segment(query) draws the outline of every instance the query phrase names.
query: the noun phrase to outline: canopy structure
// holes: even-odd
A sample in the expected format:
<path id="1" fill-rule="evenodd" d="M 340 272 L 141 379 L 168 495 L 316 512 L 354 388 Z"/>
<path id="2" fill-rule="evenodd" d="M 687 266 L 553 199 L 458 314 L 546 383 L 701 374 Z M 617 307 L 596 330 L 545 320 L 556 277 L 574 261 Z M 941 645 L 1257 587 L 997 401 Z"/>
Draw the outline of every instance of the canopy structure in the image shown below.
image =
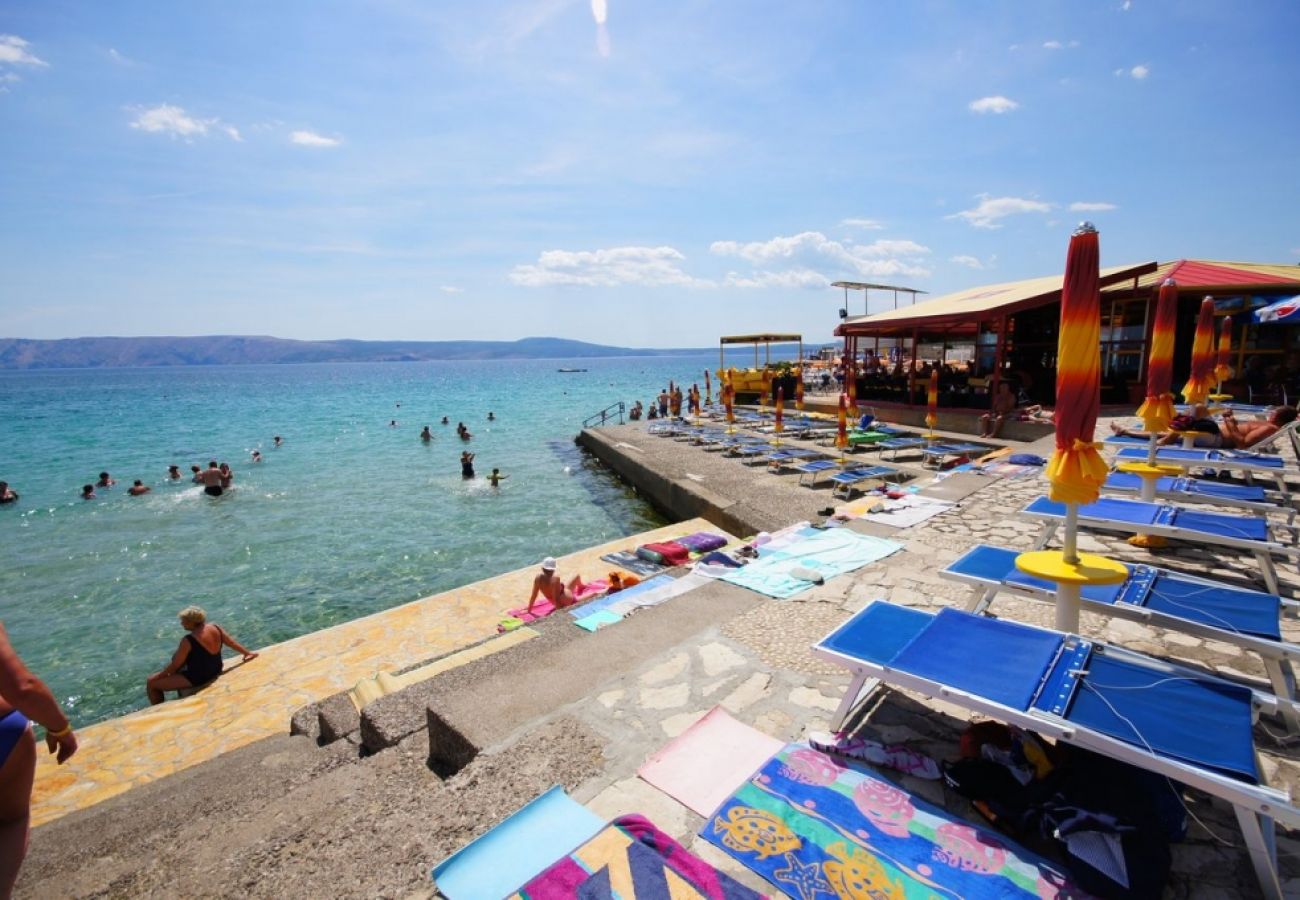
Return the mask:
<path id="1" fill-rule="evenodd" d="M 724 336 L 720 337 L 720 373 L 726 370 L 725 357 L 725 347 L 729 345 L 750 344 L 754 345 L 754 369 L 770 367 L 770 349 L 772 344 L 798 343 L 799 347 L 798 359 L 802 365 L 803 351 L 802 335 L 797 333 L 760 333 L 756 334 Z M 760 366 L 759 353 L 760 345 L 764 350 L 764 362 Z"/>

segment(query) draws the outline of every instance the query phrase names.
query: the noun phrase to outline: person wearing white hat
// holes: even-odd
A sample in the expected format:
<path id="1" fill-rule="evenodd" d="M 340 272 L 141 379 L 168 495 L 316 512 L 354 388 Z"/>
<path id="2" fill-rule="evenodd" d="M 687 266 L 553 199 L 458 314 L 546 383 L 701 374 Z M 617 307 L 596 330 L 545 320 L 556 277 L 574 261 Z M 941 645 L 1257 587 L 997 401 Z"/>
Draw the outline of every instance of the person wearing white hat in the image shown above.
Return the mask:
<path id="1" fill-rule="evenodd" d="M 556 573 L 557 563 L 556 558 L 548 556 L 541 562 L 541 572 L 535 577 L 532 590 L 527 607 L 527 612 L 531 612 L 539 594 L 550 600 L 557 609 L 568 607 L 577 602 L 576 594 L 583 586 L 580 576 L 574 576 L 566 585 Z"/>

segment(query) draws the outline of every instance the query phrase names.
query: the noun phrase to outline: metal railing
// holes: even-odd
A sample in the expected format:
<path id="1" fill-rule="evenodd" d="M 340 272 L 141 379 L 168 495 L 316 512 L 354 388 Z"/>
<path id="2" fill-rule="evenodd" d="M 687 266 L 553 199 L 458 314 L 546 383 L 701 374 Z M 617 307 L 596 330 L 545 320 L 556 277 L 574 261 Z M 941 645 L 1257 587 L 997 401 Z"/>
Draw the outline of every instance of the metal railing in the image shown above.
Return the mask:
<path id="1" fill-rule="evenodd" d="M 609 424 L 617 416 L 617 424 L 623 424 L 626 407 L 624 402 L 619 401 L 590 416 L 583 421 L 583 428 Z"/>

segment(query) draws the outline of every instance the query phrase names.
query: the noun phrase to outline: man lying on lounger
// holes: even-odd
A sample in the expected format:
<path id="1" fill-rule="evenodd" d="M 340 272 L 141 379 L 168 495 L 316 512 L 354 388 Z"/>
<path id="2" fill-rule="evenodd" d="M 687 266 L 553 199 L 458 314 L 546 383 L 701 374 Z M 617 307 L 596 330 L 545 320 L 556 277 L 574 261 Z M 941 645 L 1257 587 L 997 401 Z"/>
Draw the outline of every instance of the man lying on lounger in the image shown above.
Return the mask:
<path id="1" fill-rule="evenodd" d="M 553 603 L 557 609 L 565 608 L 577 602 L 576 594 L 584 586 L 580 576 L 575 575 L 566 585 L 556 573 L 557 563 L 554 557 L 546 557 L 541 563 L 541 572 L 535 577 L 531 594 L 528 602 L 527 611 L 531 612 L 539 593 Z"/>
<path id="2" fill-rule="evenodd" d="M 1175 445 L 1182 440 L 1181 432 L 1191 431 L 1202 432 L 1194 437 L 1194 446 L 1201 448 L 1232 449 L 1246 449 L 1272 436 L 1296 418 L 1297 412 L 1294 407 L 1284 406 L 1275 408 L 1265 421 L 1238 423 L 1231 410 L 1225 411 L 1221 424 L 1210 418 L 1205 405 L 1195 405 L 1190 414 L 1176 416 L 1171 424 L 1175 430 L 1162 433 L 1157 438 L 1158 445 Z M 1143 438 L 1148 437 L 1147 433 L 1124 428 L 1113 422 L 1110 427 L 1115 434 Z"/>

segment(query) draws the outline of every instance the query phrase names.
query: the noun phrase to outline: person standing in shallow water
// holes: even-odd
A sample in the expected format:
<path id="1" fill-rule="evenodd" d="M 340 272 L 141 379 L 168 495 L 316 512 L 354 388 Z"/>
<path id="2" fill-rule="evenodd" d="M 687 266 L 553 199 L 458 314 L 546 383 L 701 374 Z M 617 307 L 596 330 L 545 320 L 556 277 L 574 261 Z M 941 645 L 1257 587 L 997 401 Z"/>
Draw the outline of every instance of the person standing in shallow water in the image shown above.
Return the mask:
<path id="1" fill-rule="evenodd" d="M 146 691 L 151 706 L 165 701 L 165 691 L 172 690 L 180 691 L 204 686 L 214 680 L 222 673 L 224 666 L 221 651 L 224 645 L 243 655 L 243 662 L 249 662 L 258 657 L 258 653 L 247 650 L 216 624 L 207 622 L 204 610 L 196 606 L 189 606 L 179 613 L 181 626 L 189 633 L 182 640 L 170 663 L 160 671 L 150 675 L 146 682 Z"/>
<path id="2" fill-rule="evenodd" d="M 28 847 L 31 796 L 37 758 L 37 748 L 30 724 L 32 720 L 45 727 L 45 742 L 50 753 L 57 753 L 57 762 L 61 765 L 77 752 L 78 742 L 68 718 L 47 686 L 29 671 L 10 643 L 4 628 L 0 624 L 0 897 L 10 897 Z"/>
<path id="3" fill-rule="evenodd" d="M 222 496 L 224 489 L 222 484 L 223 474 L 216 460 L 211 460 L 207 469 L 202 471 L 196 476 L 203 485 L 205 494 L 214 498 Z"/>
<path id="4" fill-rule="evenodd" d="M 471 479 L 475 478 L 475 471 L 473 465 L 475 454 L 468 451 L 463 451 L 460 458 L 462 475 L 462 479 Z"/>
<path id="5" fill-rule="evenodd" d="M 429 426 L 425 425 L 419 436 L 421 440 L 427 443 L 433 439 L 433 436 L 430 430 Z"/>

